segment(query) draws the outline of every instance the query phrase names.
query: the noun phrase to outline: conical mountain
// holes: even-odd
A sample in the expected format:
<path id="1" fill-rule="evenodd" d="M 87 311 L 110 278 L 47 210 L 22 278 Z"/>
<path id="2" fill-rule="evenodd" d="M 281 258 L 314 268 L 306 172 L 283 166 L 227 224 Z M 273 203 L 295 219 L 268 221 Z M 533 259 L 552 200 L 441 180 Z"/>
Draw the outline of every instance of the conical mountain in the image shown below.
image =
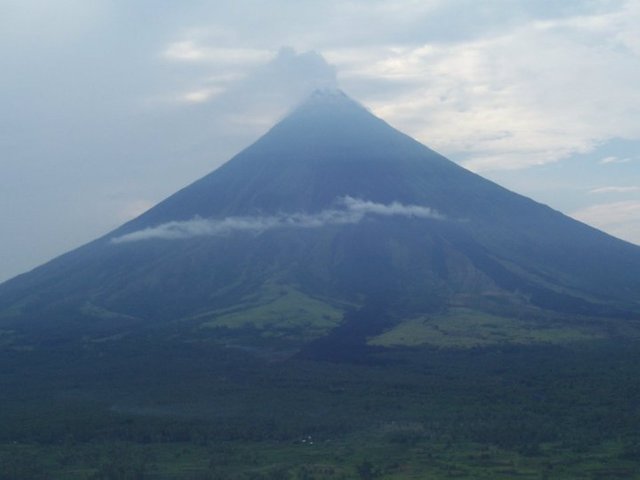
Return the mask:
<path id="1" fill-rule="evenodd" d="M 19 331 L 76 332 L 102 334 L 138 326 L 182 323 L 211 329 L 223 336 L 231 331 L 304 341 L 339 331 L 347 312 L 383 312 L 386 320 L 367 333 L 373 335 L 407 319 L 435 315 L 458 309 L 514 315 L 637 317 L 640 310 L 640 247 L 618 240 L 469 172 L 385 123 L 340 91 L 318 91 L 251 146 L 217 169 L 111 233 L 0 286 L 0 327 Z"/>

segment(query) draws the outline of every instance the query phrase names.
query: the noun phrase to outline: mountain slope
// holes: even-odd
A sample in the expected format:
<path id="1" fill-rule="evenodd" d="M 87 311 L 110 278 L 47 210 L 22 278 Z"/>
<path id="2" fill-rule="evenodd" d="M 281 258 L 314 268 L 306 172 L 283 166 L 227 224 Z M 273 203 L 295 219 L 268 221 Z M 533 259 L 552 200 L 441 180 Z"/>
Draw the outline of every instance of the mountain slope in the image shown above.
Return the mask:
<path id="1" fill-rule="evenodd" d="M 491 312 L 498 308 L 510 314 L 532 308 L 573 315 L 637 317 L 640 308 L 640 248 L 612 237 L 469 172 L 386 124 L 340 92 L 316 92 L 311 98 L 229 162 L 108 235 L 0 286 L 0 327 L 29 332 L 112 332 L 143 325 L 182 320 L 220 330 L 229 327 L 229 318 L 246 327 L 256 315 L 263 330 L 275 329 L 285 338 L 291 321 L 267 321 L 276 318 L 291 318 L 298 329 L 309 328 L 319 337 L 339 324 L 343 313 L 377 302 L 393 321 L 438 313 L 462 306 Z"/>

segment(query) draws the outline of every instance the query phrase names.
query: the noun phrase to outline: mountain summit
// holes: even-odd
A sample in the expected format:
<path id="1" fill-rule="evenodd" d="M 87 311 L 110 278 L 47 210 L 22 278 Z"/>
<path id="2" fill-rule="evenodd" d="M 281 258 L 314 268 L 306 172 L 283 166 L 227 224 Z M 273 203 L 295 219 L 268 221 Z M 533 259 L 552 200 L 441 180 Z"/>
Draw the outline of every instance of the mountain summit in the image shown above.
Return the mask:
<path id="1" fill-rule="evenodd" d="M 336 338 L 359 311 L 363 338 L 373 338 L 411 321 L 472 312 L 505 317 L 552 318 L 637 317 L 640 310 L 640 248 L 614 238 L 469 172 L 385 123 L 339 90 L 319 90 L 257 141 L 217 169 L 111 233 L 0 286 L 0 327 L 19 332 L 55 331 L 57 335 L 99 335 L 159 325 L 188 325 L 190 331 L 207 332 L 218 338 L 275 338 L 298 346 L 325 337 Z"/>

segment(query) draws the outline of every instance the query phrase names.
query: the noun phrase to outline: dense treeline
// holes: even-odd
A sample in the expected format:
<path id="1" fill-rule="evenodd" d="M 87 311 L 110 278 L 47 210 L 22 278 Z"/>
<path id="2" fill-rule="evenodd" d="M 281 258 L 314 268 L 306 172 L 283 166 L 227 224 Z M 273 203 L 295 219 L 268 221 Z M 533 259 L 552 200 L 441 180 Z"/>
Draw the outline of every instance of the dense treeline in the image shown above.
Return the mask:
<path id="1" fill-rule="evenodd" d="M 23 459 L 33 451 L 24 445 L 63 450 L 70 445 L 102 446 L 100 458 L 67 460 L 105 470 L 100 478 L 149 478 L 151 461 L 145 461 L 144 477 L 122 477 L 106 473 L 104 445 L 131 445 L 188 444 L 215 452 L 220 445 L 238 445 L 265 442 L 293 446 L 309 438 L 330 453 L 328 444 L 350 438 L 361 444 L 386 444 L 405 451 L 421 445 L 438 445 L 454 450 L 463 444 L 479 444 L 532 458 L 548 456 L 550 448 L 576 455 L 602 448 L 608 442 L 617 442 L 616 459 L 629 462 L 640 461 L 640 381 L 637 376 L 640 350 L 634 342 L 600 342 L 578 348 L 553 346 L 505 347 L 462 350 L 402 350 L 370 352 L 372 364 L 320 361 L 269 357 L 269 352 L 222 348 L 206 342 L 163 345 L 149 337 L 72 346 L 54 350 L 2 351 L 0 428 L 1 461 L 31 478 L 49 478 L 33 459 Z M 243 462 L 229 453 L 212 462 L 218 468 Z M 363 467 L 364 476 L 376 473 Z M 10 453 L 11 447 L 25 454 Z"/>

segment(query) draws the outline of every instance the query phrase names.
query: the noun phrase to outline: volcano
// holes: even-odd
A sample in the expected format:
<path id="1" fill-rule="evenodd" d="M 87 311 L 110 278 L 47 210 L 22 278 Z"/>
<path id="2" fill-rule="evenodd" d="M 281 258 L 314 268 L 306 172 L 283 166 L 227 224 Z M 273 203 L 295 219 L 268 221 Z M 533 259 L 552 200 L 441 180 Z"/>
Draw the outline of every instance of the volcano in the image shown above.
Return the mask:
<path id="1" fill-rule="evenodd" d="M 392 127 L 340 91 L 318 91 L 258 140 L 219 168 L 109 234 L 0 285 L 0 328 L 19 338 L 62 339 L 81 336 L 102 337 L 144 328 L 163 328 L 210 336 L 221 342 L 248 344 L 271 342 L 304 351 L 305 346 L 339 342 L 342 335 L 379 345 L 416 343 L 416 336 L 400 333 L 428 328 L 431 333 L 463 318 L 494 319 L 561 323 L 607 318 L 623 322 L 640 317 L 640 247 L 615 238 L 472 173 Z M 437 328 L 428 322 L 440 318 Z"/>

